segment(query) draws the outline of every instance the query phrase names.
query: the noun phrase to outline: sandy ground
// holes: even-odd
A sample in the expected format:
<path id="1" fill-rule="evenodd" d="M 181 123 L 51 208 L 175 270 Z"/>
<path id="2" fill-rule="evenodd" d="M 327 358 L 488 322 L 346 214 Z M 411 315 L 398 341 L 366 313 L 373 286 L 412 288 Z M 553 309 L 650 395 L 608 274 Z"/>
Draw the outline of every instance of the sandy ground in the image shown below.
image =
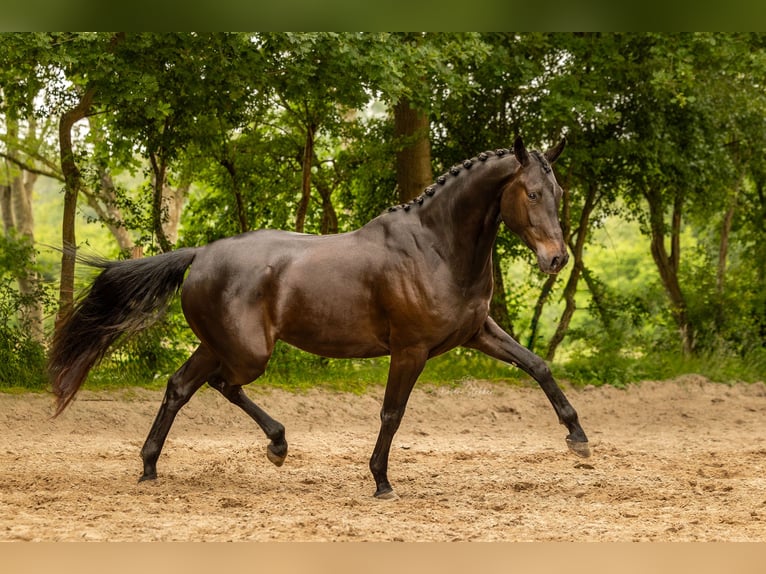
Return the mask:
<path id="1" fill-rule="evenodd" d="M 59 419 L 50 420 L 51 398 L 45 395 L 0 395 L 0 540 L 7 541 L 393 541 L 766 541 L 766 384 L 720 385 L 691 376 L 672 382 L 648 382 L 622 390 L 611 388 L 565 389 L 591 439 L 594 455 L 585 461 L 567 453 L 565 434 L 541 390 L 470 381 L 453 388 L 416 388 L 392 450 L 388 475 L 401 499 L 388 502 L 373 499 L 374 485 L 367 464 L 377 433 L 382 388 L 361 396 L 320 391 L 298 394 L 249 386 L 247 394 L 286 426 L 290 450 L 285 466 L 276 468 L 265 458 L 266 439 L 252 421 L 213 390 L 201 390 L 178 416 L 158 465 L 159 480 L 137 484 L 141 468 L 139 451 L 161 400 L 161 393 L 142 390 L 83 393 Z"/>

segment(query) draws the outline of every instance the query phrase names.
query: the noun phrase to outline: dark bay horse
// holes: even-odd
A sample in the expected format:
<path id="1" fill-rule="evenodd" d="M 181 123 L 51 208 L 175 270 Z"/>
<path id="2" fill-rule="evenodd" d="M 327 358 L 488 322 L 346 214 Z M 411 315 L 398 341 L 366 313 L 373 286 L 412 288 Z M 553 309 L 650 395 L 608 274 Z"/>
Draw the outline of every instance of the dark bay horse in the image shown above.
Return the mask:
<path id="1" fill-rule="evenodd" d="M 263 374 L 277 339 L 317 355 L 336 358 L 391 356 L 378 437 L 369 463 L 379 498 L 395 498 L 387 473 L 389 451 L 413 387 L 428 359 L 462 345 L 522 368 L 539 383 L 568 432 L 566 440 L 571 450 L 579 456 L 589 456 L 588 442 L 575 411 L 554 380 L 545 362 L 509 336 L 488 315 L 493 286 L 492 249 L 501 220 L 535 252 L 541 271 L 556 274 L 569 260 L 557 213 L 562 191 L 550 167 L 564 149 L 565 140 L 545 153 L 527 150 L 519 137 L 511 150 L 485 152 L 452 168 L 414 201 L 393 208 L 353 232 L 328 236 L 313 236 L 273 230 L 254 231 L 196 248 L 185 248 L 146 259 L 90 262 L 103 270 L 61 324 L 49 354 L 49 373 L 57 400 L 56 417 L 71 402 L 90 370 L 120 336 L 145 328 L 180 288 L 184 315 L 201 344 L 169 380 L 162 404 L 141 452 L 144 470 L 140 480 L 156 479 L 156 463 L 177 412 L 205 382 L 251 416 L 271 441 L 266 450 L 269 461 L 281 466 L 287 454 L 286 429 L 247 397 L 241 388 Z"/>

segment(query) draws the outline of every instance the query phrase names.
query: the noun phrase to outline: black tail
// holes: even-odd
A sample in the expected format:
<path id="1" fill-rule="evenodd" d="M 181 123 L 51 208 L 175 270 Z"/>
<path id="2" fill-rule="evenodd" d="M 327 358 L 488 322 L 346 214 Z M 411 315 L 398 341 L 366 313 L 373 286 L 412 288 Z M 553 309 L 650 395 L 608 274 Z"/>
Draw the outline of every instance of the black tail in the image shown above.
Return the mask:
<path id="1" fill-rule="evenodd" d="M 172 297 L 181 287 L 187 269 L 195 258 L 196 249 L 187 248 L 147 258 L 118 261 L 86 261 L 89 265 L 104 268 L 89 289 L 78 301 L 58 326 L 49 354 L 48 373 L 57 402 L 54 417 L 59 415 L 70 403 L 86 378 L 89 371 L 105 354 L 110 346 L 123 334 L 129 335 L 147 327 L 161 315 Z"/>

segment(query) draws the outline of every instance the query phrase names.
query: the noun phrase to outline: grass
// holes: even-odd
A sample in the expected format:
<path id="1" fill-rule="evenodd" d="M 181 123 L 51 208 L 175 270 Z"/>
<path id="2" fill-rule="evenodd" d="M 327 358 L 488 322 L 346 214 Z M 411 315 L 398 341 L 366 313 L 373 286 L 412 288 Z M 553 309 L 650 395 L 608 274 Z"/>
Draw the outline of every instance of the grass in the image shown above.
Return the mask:
<path id="1" fill-rule="evenodd" d="M 265 374 L 258 383 L 299 393 L 316 387 L 333 391 L 361 394 L 372 388 L 385 386 L 390 362 L 390 357 L 358 360 L 334 360 L 322 359 L 285 346 L 276 350 Z M 443 386 L 455 386 L 468 379 L 477 379 L 510 382 L 519 382 L 527 377 L 521 372 L 472 350 L 457 349 L 449 353 L 430 360 L 419 378 L 419 382 Z"/>
<path id="2" fill-rule="evenodd" d="M 0 391 L 18 393 L 33 390 L 42 391 L 48 386 L 45 374 L 45 352 L 42 346 L 29 337 L 16 337 L 6 329 L 2 328 L 0 332 Z"/>
<path id="3" fill-rule="evenodd" d="M 554 377 L 575 387 L 590 385 L 622 387 L 645 380 L 666 380 L 689 374 L 698 374 L 716 382 L 726 383 L 766 381 L 766 349 L 759 349 L 742 358 L 721 354 L 685 358 L 669 353 L 658 353 L 641 357 L 627 357 L 614 353 L 606 353 L 575 357 L 552 365 Z M 386 385 L 389 357 L 360 360 L 334 360 L 320 358 L 279 344 L 264 376 L 256 384 L 300 393 L 316 388 L 337 392 L 363 393 Z M 90 374 L 84 388 L 105 390 L 132 387 L 160 390 L 165 388 L 168 378 L 186 358 L 187 352 L 178 348 L 170 349 L 160 355 L 136 353 L 136 348 L 125 347 L 112 354 Z M 522 371 L 469 349 L 457 349 L 429 361 L 418 382 L 422 385 L 457 387 L 469 380 L 484 380 L 514 385 L 529 384 L 534 382 Z M 0 366 L 0 391 L 13 393 L 47 390 L 44 374 L 44 357 L 34 352 L 28 362 L 6 362 Z"/>
<path id="4" fill-rule="evenodd" d="M 667 380 L 690 374 L 701 375 L 714 382 L 727 383 L 746 382 L 744 383 L 766 382 L 766 349 L 760 349 L 741 356 L 722 354 L 706 354 L 689 357 L 685 357 L 675 354 L 658 352 L 641 357 L 628 357 L 612 353 L 598 354 L 588 357 L 573 358 L 565 363 L 553 366 L 554 373 L 559 379 L 568 380 L 575 386 L 594 385 L 608 385 L 620 387 L 646 380 Z"/>

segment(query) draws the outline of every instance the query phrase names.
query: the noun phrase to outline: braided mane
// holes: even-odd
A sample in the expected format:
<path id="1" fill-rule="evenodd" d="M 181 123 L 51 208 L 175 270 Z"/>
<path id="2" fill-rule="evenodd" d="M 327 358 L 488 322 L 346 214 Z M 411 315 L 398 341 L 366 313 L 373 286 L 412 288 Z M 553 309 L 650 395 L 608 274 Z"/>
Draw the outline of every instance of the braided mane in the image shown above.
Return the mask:
<path id="1" fill-rule="evenodd" d="M 533 151 L 528 152 L 539 161 L 542 165 L 543 170 L 547 174 L 551 173 L 552 169 L 550 164 L 543 154 L 536 150 L 531 150 Z"/>
<path id="2" fill-rule="evenodd" d="M 415 205 L 422 205 L 426 199 L 432 197 L 436 192 L 438 188 L 445 185 L 451 177 L 457 177 L 464 169 L 468 170 L 477 162 L 484 163 L 491 157 L 501 157 L 511 153 L 509 149 L 505 148 L 501 148 L 493 151 L 489 150 L 481 153 L 477 156 L 463 161 L 452 166 L 448 171 L 436 178 L 435 182 L 428 186 L 421 195 L 408 202 L 389 207 L 386 211 L 393 212 L 401 210 L 408 211 Z M 547 167 L 547 161 L 543 160 L 543 165 Z M 551 170 L 549 165 L 547 171 Z"/>

